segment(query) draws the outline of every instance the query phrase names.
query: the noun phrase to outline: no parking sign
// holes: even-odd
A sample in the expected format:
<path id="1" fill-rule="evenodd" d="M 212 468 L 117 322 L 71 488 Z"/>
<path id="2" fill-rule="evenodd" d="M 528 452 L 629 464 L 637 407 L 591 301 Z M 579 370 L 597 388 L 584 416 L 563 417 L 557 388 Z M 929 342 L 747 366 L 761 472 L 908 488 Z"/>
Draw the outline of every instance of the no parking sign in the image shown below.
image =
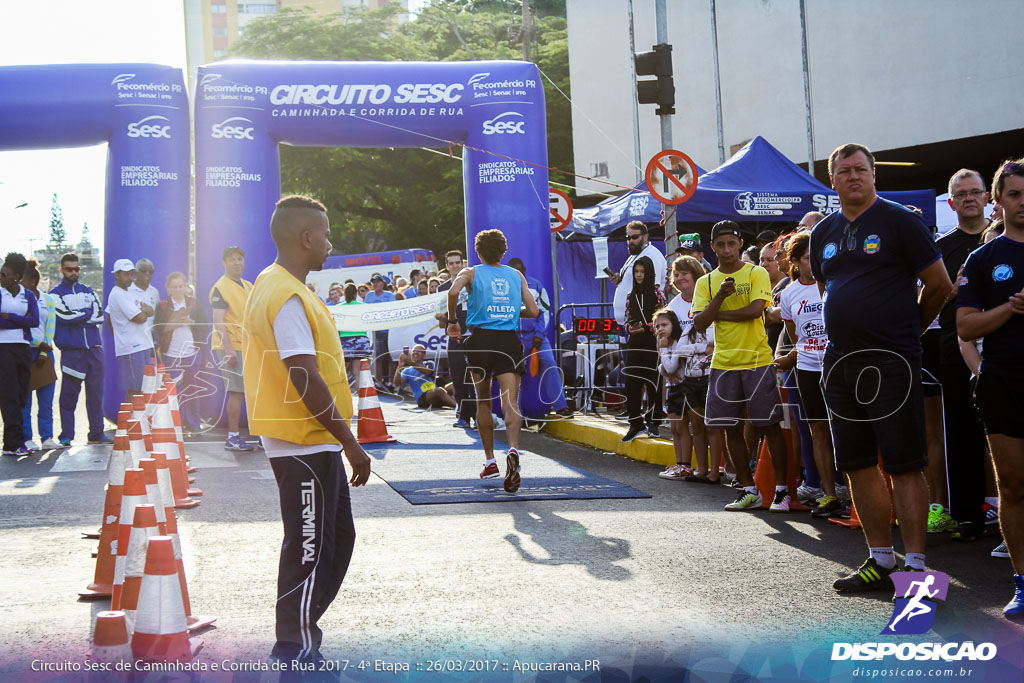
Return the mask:
<path id="1" fill-rule="evenodd" d="M 550 229 L 552 233 L 557 232 L 565 228 L 571 220 L 573 209 L 570 198 L 563 191 L 549 187 L 549 213 Z"/>
<path id="2" fill-rule="evenodd" d="M 664 204 L 671 205 L 678 205 L 692 197 L 697 187 L 697 169 L 695 163 L 685 154 L 676 150 L 663 150 L 652 157 L 647 166 L 645 174 L 645 178 L 648 189 L 653 196 Z"/>

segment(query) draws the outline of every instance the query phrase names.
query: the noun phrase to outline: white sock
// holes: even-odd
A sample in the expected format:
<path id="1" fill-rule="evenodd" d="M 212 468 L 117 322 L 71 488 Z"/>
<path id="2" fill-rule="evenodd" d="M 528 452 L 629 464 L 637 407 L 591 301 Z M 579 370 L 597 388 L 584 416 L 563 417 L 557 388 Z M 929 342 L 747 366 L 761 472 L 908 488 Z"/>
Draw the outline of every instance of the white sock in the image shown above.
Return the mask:
<path id="1" fill-rule="evenodd" d="M 784 485 L 777 485 L 775 488 L 776 492 L 783 491 L 789 492 L 788 491 L 788 486 Z"/>
<path id="2" fill-rule="evenodd" d="M 496 465 L 496 459 L 492 458 L 490 459 L 485 461 L 485 466 L 492 465 L 492 464 Z"/>
<path id="3" fill-rule="evenodd" d="M 879 566 L 885 569 L 892 569 L 895 565 L 895 559 L 894 552 L 892 547 L 869 547 L 870 557 L 874 559 Z"/>
<path id="4" fill-rule="evenodd" d="M 759 492 L 756 486 L 750 486 L 748 487 L 744 487 L 744 490 L 748 493 L 755 494 L 755 495 L 759 493 Z"/>
<path id="5" fill-rule="evenodd" d="M 228 438 L 238 437 L 239 433 L 240 432 L 228 432 Z"/>
<path id="6" fill-rule="evenodd" d="M 922 571 L 926 569 L 925 560 L 925 553 L 906 553 L 906 567 L 922 570 Z"/>

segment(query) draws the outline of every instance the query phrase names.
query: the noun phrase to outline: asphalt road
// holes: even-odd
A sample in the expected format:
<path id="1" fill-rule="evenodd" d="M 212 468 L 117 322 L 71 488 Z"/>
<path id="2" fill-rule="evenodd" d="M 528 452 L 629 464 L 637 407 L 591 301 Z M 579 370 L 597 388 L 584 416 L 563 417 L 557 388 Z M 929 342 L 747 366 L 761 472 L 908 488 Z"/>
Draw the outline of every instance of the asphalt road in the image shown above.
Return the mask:
<path id="1" fill-rule="evenodd" d="M 858 566 L 867 555 L 862 535 L 798 513 L 723 512 L 732 489 L 658 479 L 657 467 L 528 433 L 523 436 L 523 478 L 529 480 L 531 457 L 552 458 L 648 492 L 649 499 L 536 501 L 412 506 L 377 476 L 352 494 L 358 537 L 350 571 L 339 596 L 320 623 L 325 633 L 324 656 L 349 664 L 343 676 L 353 680 L 520 679 L 537 676 L 522 664 L 600 661 L 601 680 L 676 678 L 685 667 L 701 673 L 699 680 L 727 680 L 735 671 L 770 680 L 850 678 L 828 661 L 832 642 L 875 641 L 893 612 L 888 595 L 839 596 L 831 588 L 832 580 Z M 77 591 L 92 579 L 94 541 L 81 540 L 79 532 L 97 528 L 101 514 L 107 452 L 101 447 L 80 447 L 0 461 L 0 547 L 5 600 L 0 635 L 0 678 L 27 679 L 33 659 L 83 661 L 90 646 L 91 617 L 109 603 L 77 600 Z M 216 625 L 202 633 L 202 662 L 262 662 L 272 646 L 276 572 L 281 532 L 276 486 L 265 455 L 229 453 L 215 436 L 189 445 L 203 504 L 179 516 L 194 613 L 217 615 Z M 999 539 L 993 535 L 972 544 L 956 544 L 945 534 L 929 536 L 928 567 L 948 573 L 952 585 L 931 633 L 917 639 L 993 641 L 1013 667 L 1024 663 L 1023 628 L 1005 622 L 1000 611 L 1012 592 L 1010 562 L 988 555 Z M 392 434 L 435 435 L 437 444 L 462 443 L 469 437 L 450 427 L 451 413 L 428 416 L 408 408 L 385 406 Z M 588 673 L 541 673 L 541 680 L 582 680 Z M 466 462 L 467 479 L 476 478 L 483 458 L 474 456 Z M 216 680 L 256 680 L 255 673 L 221 674 Z M 411 667 L 396 676 L 385 664 Z"/>

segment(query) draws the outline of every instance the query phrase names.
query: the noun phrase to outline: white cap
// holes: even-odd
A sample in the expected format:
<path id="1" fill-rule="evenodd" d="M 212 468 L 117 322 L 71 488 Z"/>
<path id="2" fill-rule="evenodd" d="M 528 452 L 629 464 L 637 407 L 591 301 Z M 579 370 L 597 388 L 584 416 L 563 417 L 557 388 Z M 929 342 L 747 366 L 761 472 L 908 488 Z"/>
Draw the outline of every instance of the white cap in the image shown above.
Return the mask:
<path id="1" fill-rule="evenodd" d="M 122 258 L 115 261 L 113 268 L 111 273 L 116 273 L 120 271 L 125 272 L 130 272 L 135 271 L 135 264 L 129 259 Z"/>

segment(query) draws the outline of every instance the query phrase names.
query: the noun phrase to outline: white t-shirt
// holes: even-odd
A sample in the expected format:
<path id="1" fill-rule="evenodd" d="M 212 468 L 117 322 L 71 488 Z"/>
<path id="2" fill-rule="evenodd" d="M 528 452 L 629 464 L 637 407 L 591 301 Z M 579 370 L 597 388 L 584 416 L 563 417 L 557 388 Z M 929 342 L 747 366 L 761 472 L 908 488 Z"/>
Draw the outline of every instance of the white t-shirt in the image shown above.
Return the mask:
<path id="1" fill-rule="evenodd" d="M 796 280 L 784 289 L 780 298 L 781 319 L 793 321 L 798 335 L 796 346 L 798 352 L 796 368 L 800 370 L 818 372 L 822 372 L 822 360 L 828 339 L 823 320 L 821 296 L 816 282 L 806 285 Z"/>
<path id="2" fill-rule="evenodd" d="M 141 289 L 133 282 L 128 289 L 139 297 L 140 302 L 145 303 L 151 307 L 155 312 L 160 299 L 158 290 L 150 284 L 145 291 Z M 155 319 L 155 315 L 148 317 L 145 324 L 147 333 L 151 335 Z"/>
<path id="3" fill-rule="evenodd" d="M 651 259 L 655 270 L 655 282 L 664 289 L 667 258 L 652 244 L 648 243 L 646 247 L 637 255 L 630 255 L 620 270 L 620 283 L 615 288 L 613 306 L 615 318 L 621 323 L 625 325 L 625 311 L 627 298 L 633 287 L 633 276 L 632 272 L 634 261 L 640 257 L 647 257 Z"/>
<path id="4" fill-rule="evenodd" d="M 144 294 L 141 290 L 126 290 L 114 285 L 109 295 L 107 306 L 105 310 L 110 317 L 114 335 L 115 355 L 122 356 L 154 348 L 152 336 L 146 323 L 136 323 L 130 320 L 141 313 L 140 303 Z"/>
<path id="5" fill-rule="evenodd" d="M 679 320 L 682 331 L 681 337 L 671 348 L 672 353 L 681 357 L 685 362 L 681 375 L 685 377 L 701 377 L 709 374 L 711 355 L 707 352 L 708 346 L 714 343 L 714 327 L 710 325 L 704 333 L 695 333 L 692 342 L 690 338 L 690 333 L 693 328 L 692 301 L 686 301 L 681 295 L 677 295 L 669 304 L 668 308 L 676 313 Z M 672 373 L 676 366 L 671 361 L 665 369 Z M 659 354 L 670 350 L 664 349 L 659 349 Z"/>
<path id="6" fill-rule="evenodd" d="M 311 327 L 303 304 L 298 296 L 292 296 L 283 305 L 274 319 L 273 327 L 275 339 L 281 360 L 298 355 L 317 355 Z M 279 457 L 314 454 L 332 450 L 340 452 L 342 448 L 340 444 L 333 443 L 315 444 L 300 444 L 270 437 L 260 436 L 267 457 Z"/>
<path id="7" fill-rule="evenodd" d="M 166 356 L 174 358 L 189 358 L 195 355 L 199 351 L 195 345 L 191 328 L 188 323 L 176 328 L 172 332 L 172 336 L 168 346 Z M 178 311 L 186 308 L 186 301 L 184 300 L 179 304 L 170 299 L 171 305 L 171 310 Z"/>

